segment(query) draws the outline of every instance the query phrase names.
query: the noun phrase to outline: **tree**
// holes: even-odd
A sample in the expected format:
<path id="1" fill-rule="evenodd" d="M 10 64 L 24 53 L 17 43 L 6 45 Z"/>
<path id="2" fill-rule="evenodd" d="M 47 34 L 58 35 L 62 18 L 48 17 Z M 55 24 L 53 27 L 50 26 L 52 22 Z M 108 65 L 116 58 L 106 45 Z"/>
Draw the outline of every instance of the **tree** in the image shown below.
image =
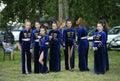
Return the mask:
<path id="1" fill-rule="evenodd" d="M 64 19 L 70 18 L 75 22 L 78 17 L 82 17 L 84 21 L 87 26 L 91 26 L 96 25 L 99 19 L 104 18 L 109 22 L 110 26 L 117 25 L 119 25 L 120 19 L 120 1 L 118 0 L 102 0 L 104 1 L 98 0 L 1 0 L 0 2 L 2 2 L 7 5 L 3 10 L 4 11 L 0 12 L 1 23 L 0 25 L 3 27 L 5 27 L 7 22 L 11 21 L 15 21 L 22 22 L 27 18 L 31 20 L 33 22 L 37 19 L 35 18 L 40 18 L 43 14 L 42 15 L 43 11 L 42 13 L 43 9 L 48 16 L 46 17 L 50 19 L 52 18 L 59 19 L 59 20 L 61 19 L 59 18 Z M 59 1 L 63 1 L 59 4 L 61 4 L 61 7 L 58 7 L 59 3 Z M 63 16 L 61 16 L 59 17 L 59 13 Z M 60 12 L 58 13 L 59 10 Z"/>

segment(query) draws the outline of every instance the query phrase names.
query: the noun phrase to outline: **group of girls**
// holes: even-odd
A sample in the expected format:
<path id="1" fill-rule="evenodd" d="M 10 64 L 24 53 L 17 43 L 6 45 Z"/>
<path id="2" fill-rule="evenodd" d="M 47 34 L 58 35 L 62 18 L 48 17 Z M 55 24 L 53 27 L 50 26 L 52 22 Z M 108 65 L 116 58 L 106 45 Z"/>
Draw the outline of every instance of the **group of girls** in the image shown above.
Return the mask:
<path id="1" fill-rule="evenodd" d="M 78 62 L 79 70 L 82 71 L 89 71 L 88 64 L 88 58 L 89 42 L 87 38 L 88 31 L 87 30 L 83 23 L 83 22 L 82 18 L 78 18 L 78 19 L 76 22 L 77 27 L 78 27 L 76 32 L 76 30 L 72 25 L 72 21 L 69 19 L 66 20 L 66 27 L 62 28 L 64 29 L 59 28 L 57 22 L 53 22 L 52 24 L 52 28 L 48 33 L 45 27 L 38 21 L 35 22 L 35 28 L 33 31 L 31 28 L 31 22 L 28 20 L 26 20 L 24 26 L 26 27 L 22 30 L 21 30 L 19 38 L 19 41 L 21 45 L 22 51 L 21 50 L 22 56 L 22 73 L 25 74 L 31 73 L 31 55 L 33 50 L 31 49 L 34 49 L 34 73 L 42 73 L 53 72 L 57 72 L 61 71 L 61 62 L 60 64 L 61 58 L 60 58 L 61 56 L 60 51 L 61 45 L 64 50 L 65 62 L 65 69 L 71 71 L 73 71 L 74 67 L 75 57 L 75 46 L 78 45 L 78 52 L 79 64 Z M 109 65 L 108 58 L 106 40 L 107 42 L 107 25 L 105 20 L 100 20 L 97 25 L 97 28 L 94 33 L 93 41 L 94 59 L 94 72 L 97 74 L 104 74 L 105 72 L 105 71 L 109 70 Z M 48 70 L 47 64 L 48 52 L 49 54 L 49 68 Z M 48 50 L 48 49 L 50 49 L 49 53 Z M 77 41 L 76 39 L 77 37 Z"/>

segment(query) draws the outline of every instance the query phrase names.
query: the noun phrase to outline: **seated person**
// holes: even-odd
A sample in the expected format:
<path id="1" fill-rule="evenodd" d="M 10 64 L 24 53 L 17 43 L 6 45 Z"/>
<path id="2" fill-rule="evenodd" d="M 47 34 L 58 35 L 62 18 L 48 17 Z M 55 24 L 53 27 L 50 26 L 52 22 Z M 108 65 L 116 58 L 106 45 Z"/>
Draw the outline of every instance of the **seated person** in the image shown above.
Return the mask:
<path id="1" fill-rule="evenodd" d="M 4 35 L 4 40 L 13 44 L 14 41 L 14 37 L 11 31 L 11 29 L 12 28 L 8 27 L 5 32 Z"/>
<path id="2" fill-rule="evenodd" d="M 14 50 L 19 49 L 21 52 L 21 48 L 19 44 L 20 43 L 16 43 L 15 45 L 10 44 L 12 43 L 6 42 L 2 42 L 3 48 L 6 50 L 4 51 L 11 54 L 11 60 L 13 60 Z"/>

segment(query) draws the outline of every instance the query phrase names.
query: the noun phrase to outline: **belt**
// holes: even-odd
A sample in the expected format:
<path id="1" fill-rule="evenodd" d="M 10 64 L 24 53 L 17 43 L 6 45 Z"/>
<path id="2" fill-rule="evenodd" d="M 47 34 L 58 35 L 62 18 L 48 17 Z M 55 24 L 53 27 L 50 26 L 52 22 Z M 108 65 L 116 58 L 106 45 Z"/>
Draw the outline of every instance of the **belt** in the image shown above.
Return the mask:
<path id="1" fill-rule="evenodd" d="M 83 37 L 80 38 L 82 39 L 87 39 L 87 36 Z"/>
<path id="2" fill-rule="evenodd" d="M 96 43 L 102 42 L 100 41 L 93 41 Z"/>
<path id="3" fill-rule="evenodd" d="M 39 42 L 39 39 L 36 39 L 35 42 Z"/>
<path id="4" fill-rule="evenodd" d="M 30 38 L 23 38 L 25 39 L 21 39 L 24 41 L 30 41 Z"/>

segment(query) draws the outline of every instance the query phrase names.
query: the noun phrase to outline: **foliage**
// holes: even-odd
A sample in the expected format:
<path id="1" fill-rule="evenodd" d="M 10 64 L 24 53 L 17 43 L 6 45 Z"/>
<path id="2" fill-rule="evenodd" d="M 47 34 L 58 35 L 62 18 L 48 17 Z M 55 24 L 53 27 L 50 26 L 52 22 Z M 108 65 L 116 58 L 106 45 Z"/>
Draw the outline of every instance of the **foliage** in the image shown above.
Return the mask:
<path id="1" fill-rule="evenodd" d="M 68 0 L 69 10 L 69 17 L 75 22 L 78 17 L 82 17 L 83 18 L 85 23 L 87 26 L 91 26 L 96 25 L 99 19 L 104 18 L 108 21 L 110 26 L 117 25 L 119 25 L 120 19 L 120 1 L 118 0 L 86 0 Z M 33 22 L 37 19 L 35 18 L 39 18 L 43 16 L 43 14 L 47 14 L 47 18 L 51 17 L 55 17 L 57 19 L 59 14 L 58 13 L 58 0 L 1 0 L 0 2 L 1 2 L 7 5 L 0 14 L 0 22 L 1 27 L 3 27 L 7 25 L 5 24 L 11 20 L 12 21 L 22 22 L 26 19 L 28 18 Z M 45 11 L 44 13 L 42 12 Z"/>

